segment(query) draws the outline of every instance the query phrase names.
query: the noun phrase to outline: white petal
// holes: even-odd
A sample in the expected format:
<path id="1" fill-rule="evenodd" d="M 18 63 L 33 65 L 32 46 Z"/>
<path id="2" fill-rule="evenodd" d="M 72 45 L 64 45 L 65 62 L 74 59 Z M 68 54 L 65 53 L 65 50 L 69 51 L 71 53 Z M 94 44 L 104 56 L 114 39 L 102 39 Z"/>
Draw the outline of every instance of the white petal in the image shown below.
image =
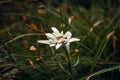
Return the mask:
<path id="1" fill-rule="evenodd" d="M 53 39 L 49 39 L 49 43 L 51 44 L 55 44 L 56 42 L 55 38 L 53 41 Z"/>
<path id="2" fill-rule="evenodd" d="M 52 33 L 55 37 L 59 37 L 59 34 L 53 33 Z"/>
<path id="3" fill-rule="evenodd" d="M 71 43 L 69 42 L 80 41 L 80 39 L 76 38 L 72 38 L 67 42 Z"/>
<path id="4" fill-rule="evenodd" d="M 64 36 L 63 35 L 63 31 L 60 32 L 62 33 L 58 32 L 60 33 L 53 32 L 52 34 L 56 37 Z"/>
<path id="5" fill-rule="evenodd" d="M 58 49 L 62 44 L 63 43 L 59 43 L 56 45 L 56 49 Z"/>
<path id="6" fill-rule="evenodd" d="M 63 36 L 63 31 L 61 31 L 61 36 Z"/>
<path id="7" fill-rule="evenodd" d="M 59 30 L 57 28 L 53 27 L 51 28 L 54 33 L 56 34 L 60 34 Z"/>
<path id="8" fill-rule="evenodd" d="M 73 34 L 69 31 L 67 31 L 63 37 L 66 37 L 68 41 L 71 37 L 72 35 Z"/>
<path id="9" fill-rule="evenodd" d="M 48 44 L 49 45 L 50 44 L 48 40 L 39 40 L 36 42 L 44 44 Z"/>
<path id="10" fill-rule="evenodd" d="M 48 37 L 46 38 L 54 39 L 55 38 L 53 34 L 49 33 L 44 34 Z"/>
<path id="11" fill-rule="evenodd" d="M 65 45 L 68 46 L 70 45 L 70 42 L 69 42 Z"/>
<path id="12" fill-rule="evenodd" d="M 50 44 L 50 47 L 57 45 L 55 44 Z"/>

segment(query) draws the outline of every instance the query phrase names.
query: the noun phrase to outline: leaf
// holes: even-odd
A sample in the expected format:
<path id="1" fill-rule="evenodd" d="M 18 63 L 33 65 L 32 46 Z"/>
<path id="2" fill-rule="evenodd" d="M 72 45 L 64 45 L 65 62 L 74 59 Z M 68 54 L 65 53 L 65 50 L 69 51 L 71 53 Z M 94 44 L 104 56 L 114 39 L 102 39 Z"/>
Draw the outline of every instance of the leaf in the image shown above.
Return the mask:
<path id="1" fill-rule="evenodd" d="M 78 56 L 77 60 L 73 66 L 74 67 L 78 65 L 80 60 Z"/>
<path id="2" fill-rule="evenodd" d="M 97 27 L 97 26 L 104 21 L 100 20 L 98 21 L 92 25 L 94 26 L 92 27 Z"/>
<path id="3" fill-rule="evenodd" d="M 109 40 L 114 33 L 114 31 L 113 31 L 109 33 L 106 37 L 107 40 Z"/>
<path id="4" fill-rule="evenodd" d="M 111 67 L 109 68 L 103 69 L 92 74 L 87 77 L 86 80 L 90 80 L 91 77 L 101 74 L 107 72 L 117 69 L 119 69 L 120 67 L 120 65 L 116 65 L 118 66 Z"/>

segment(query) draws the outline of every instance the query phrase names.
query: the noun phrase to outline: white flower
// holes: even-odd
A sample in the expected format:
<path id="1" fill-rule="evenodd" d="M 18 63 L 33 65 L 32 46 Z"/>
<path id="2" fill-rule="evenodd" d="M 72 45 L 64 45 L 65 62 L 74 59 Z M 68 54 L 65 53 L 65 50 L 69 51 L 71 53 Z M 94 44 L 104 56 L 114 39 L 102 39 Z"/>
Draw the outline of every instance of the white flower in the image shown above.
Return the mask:
<path id="1" fill-rule="evenodd" d="M 50 47 L 53 46 L 57 47 L 55 48 L 57 49 L 61 47 L 63 45 L 70 45 L 71 42 L 80 41 L 80 39 L 76 38 L 70 38 L 72 37 L 72 33 L 69 31 L 67 31 L 64 35 L 62 30 L 61 33 L 57 28 L 53 27 L 51 28 L 53 32 L 54 33 L 46 33 L 45 35 L 47 36 L 48 40 L 38 40 L 38 43 L 48 44 Z"/>

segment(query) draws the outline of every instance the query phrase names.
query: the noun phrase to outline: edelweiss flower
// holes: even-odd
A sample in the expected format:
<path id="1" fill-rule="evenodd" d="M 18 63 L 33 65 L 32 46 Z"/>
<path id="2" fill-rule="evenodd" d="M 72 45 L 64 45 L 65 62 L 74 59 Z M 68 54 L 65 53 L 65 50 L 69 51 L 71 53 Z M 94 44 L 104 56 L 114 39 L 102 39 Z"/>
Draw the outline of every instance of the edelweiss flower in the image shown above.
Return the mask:
<path id="1" fill-rule="evenodd" d="M 63 45 L 70 45 L 70 43 L 76 41 L 80 41 L 80 39 L 76 38 L 70 38 L 72 37 L 72 33 L 69 31 L 67 31 L 64 35 L 62 30 L 61 33 L 57 28 L 53 27 L 51 28 L 53 32 L 54 33 L 46 33 L 45 35 L 47 36 L 48 40 L 38 40 L 38 43 L 48 44 L 50 47 L 53 46 L 57 47 L 55 48 L 57 49 L 61 47 Z"/>

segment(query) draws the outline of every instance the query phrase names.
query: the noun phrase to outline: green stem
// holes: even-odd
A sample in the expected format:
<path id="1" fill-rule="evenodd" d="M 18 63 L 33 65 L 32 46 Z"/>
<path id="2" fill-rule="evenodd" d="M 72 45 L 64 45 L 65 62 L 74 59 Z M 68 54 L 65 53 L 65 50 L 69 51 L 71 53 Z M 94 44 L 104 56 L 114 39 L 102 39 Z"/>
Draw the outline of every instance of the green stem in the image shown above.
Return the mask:
<path id="1" fill-rule="evenodd" d="M 66 69 L 65 71 L 65 69 L 61 63 L 59 62 L 58 61 L 56 58 L 53 48 L 51 46 L 50 50 L 51 48 L 51 52 L 53 56 L 54 60 L 58 65 L 66 74 L 70 75 L 69 71 L 68 73 Z"/>
<path id="2" fill-rule="evenodd" d="M 69 71 L 72 75 L 73 70 L 72 69 L 71 58 L 70 60 L 71 56 L 71 53 L 69 45 L 64 46 L 66 47 L 66 56 L 68 60 L 68 65 Z"/>

